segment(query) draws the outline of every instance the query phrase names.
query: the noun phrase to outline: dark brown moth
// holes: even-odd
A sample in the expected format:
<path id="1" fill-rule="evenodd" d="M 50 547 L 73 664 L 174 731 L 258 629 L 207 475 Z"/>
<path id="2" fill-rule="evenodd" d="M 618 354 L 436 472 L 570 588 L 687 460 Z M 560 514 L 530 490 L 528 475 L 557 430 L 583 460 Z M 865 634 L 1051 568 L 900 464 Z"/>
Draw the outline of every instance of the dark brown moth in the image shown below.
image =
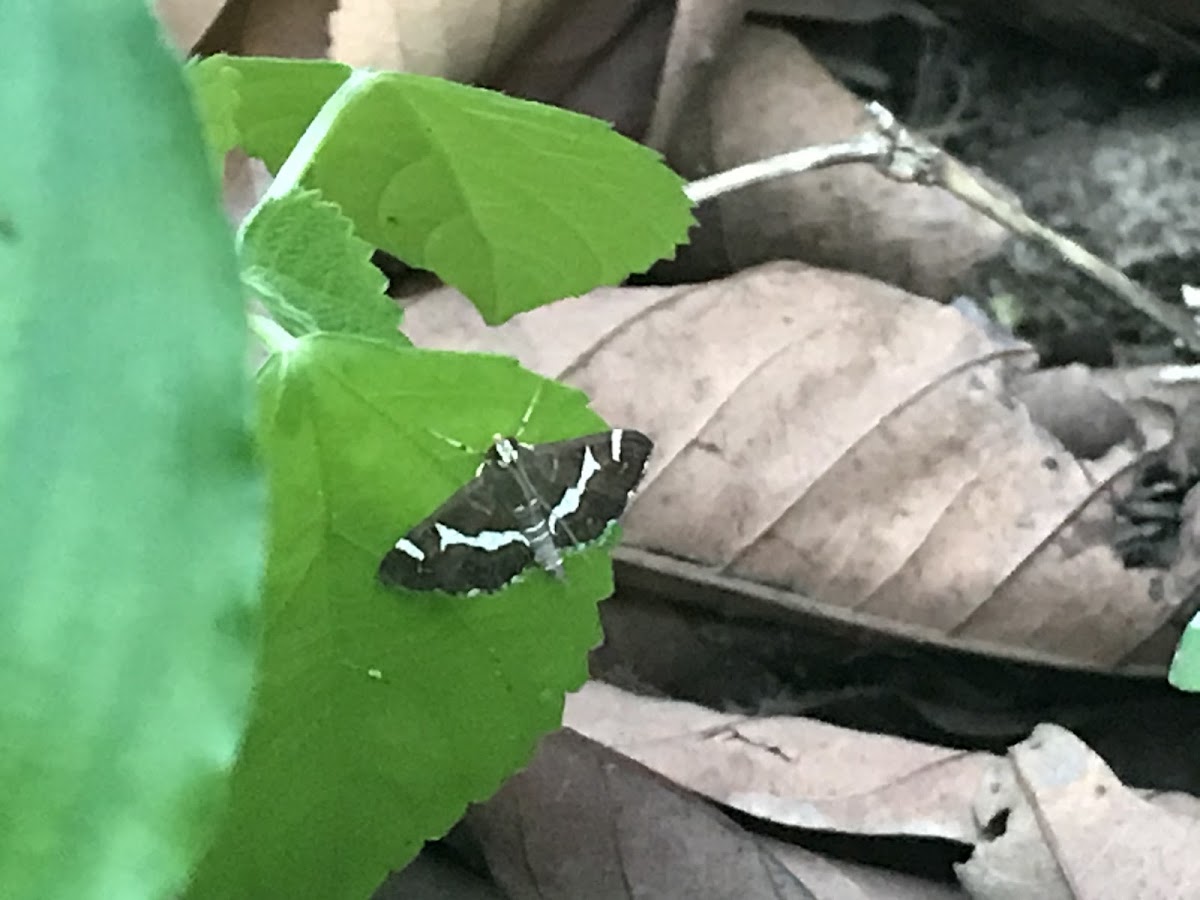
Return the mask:
<path id="1" fill-rule="evenodd" d="M 439 508 L 398 540 L 381 562 L 378 576 L 385 585 L 413 590 L 468 594 L 499 590 L 535 564 L 558 578 L 563 578 L 562 551 L 589 544 L 602 536 L 620 517 L 642 477 L 653 444 L 645 434 L 631 429 L 617 429 L 581 437 L 540 444 L 525 444 L 514 438 L 498 438 L 488 451 L 474 478 L 449 497 Z"/>

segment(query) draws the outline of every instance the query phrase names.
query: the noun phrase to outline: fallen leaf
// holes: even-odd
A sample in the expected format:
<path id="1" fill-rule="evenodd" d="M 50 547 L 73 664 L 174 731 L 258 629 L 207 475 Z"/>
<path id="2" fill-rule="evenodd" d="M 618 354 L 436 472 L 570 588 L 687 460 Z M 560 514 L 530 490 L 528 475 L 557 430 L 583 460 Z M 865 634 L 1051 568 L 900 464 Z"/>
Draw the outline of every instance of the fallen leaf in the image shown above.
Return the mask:
<path id="1" fill-rule="evenodd" d="M 1082 459 L 1099 459 L 1115 447 L 1130 440 L 1140 439 L 1142 432 L 1133 410 L 1103 389 L 1086 366 L 1076 365 L 1027 373 L 1013 380 L 1014 393 L 1030 412 L 1031 418 L 1057 438 L 1067 450 Z"/>
<path id="2" fill-rule="evenodd" d="M 639 140 L 647 130 L 673 19 L 677 16 L 671 5 L 651 0 L 577 0 L 573 3 L 558 5 L 547 19 L 488 81 L 487 85 L 519 97 L 553 104 L 611 122 L 620 133 Z"/>
<path id="3" fill-rule="evenodd" d="M 167 34 L 179 49 L 187 51 L 196 43 L 217 17 L 226 4 L 226 0 L 157 0 L 154 4 L 155 10 Z"/>
<path id="4" fill-rule="evenodd" d="M 699 897 L 715 900 L 813 900 L 810 892 L 752 836 L 706 804 L 618 754 L 566 728 L 545 738 L 529 767 L 512 778 L 489 801 L 471 810 L 466 821 L 483 848 L 492 875 L 509 897 L 563 900 L 646 897 L 686 900 Z"/>
<path id="5" fill-rule="evenodd" d="M 499 68 L 556 4 L 557 0 L 344 0 L 329 18 L 330 58 L 352 65 L 437 76 L 468 83 L 482 79 Z"/>
<path id="6" fill-rule="evenodd" d="M 323 58 L 329 47 L 327 22 L 330 14 L 337 6 L 336 0 L 229 0 L 193 48 L 194 53 L 206 56 L 220 52 L 249 56 L 274 56 L 294 58 Z"/>
<path id="7" fill-rule="evenodd" d="M 1141 797 L 1119 782 L 1102 760 L 1072 734 L 1059 726 L 1042 725 L 1024 742 L 1013 747 L 1005 761 L 999 762 L 982 787 L 975 804 L 979 822 L 997 836 L 978 845 L 971 859 L 957 867 L 959 877 L 972 896 L 984 900 L 1083 898 L 1090 900 L 1175 900 L 1193 896 L 1200 881 L 1200 860 L 1193 851 L 1200 836 L 1200 819 L 1180 811 L 1175 801 L 1154 802 Z"/>
<path id="8" fill-rule="evenodd" d="M 800 717 L 777 716 L 753 718 L 716 712 L 687 702 L 644 698 L 593 680 L 567 698 L 563 724 L 655 770 L 672 781 L 728 807 L 769 822 L 793 827 L 846 833 L 936 838 L 970 844 L 979 838 L 969 802 L 994 757 L 984 753 L 971 753 L 833 726 Z"/>
<path id="9" fill-rule="evenodd" d="M 703 90 L 720 58 L 737 35 L 748 5 L 746 0 L 678 0 L 667 48 L 652 119 L 646 137 L 647 144 L 665 153 L 671 145 L 681 119 L 694 95 Z"/>

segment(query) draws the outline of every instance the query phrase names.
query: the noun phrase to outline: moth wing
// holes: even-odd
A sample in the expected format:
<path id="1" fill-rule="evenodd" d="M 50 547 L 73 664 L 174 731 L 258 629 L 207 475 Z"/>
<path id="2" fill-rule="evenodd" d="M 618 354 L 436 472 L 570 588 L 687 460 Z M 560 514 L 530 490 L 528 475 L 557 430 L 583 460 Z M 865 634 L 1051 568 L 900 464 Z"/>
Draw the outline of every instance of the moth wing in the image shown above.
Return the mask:
<path id="1" fill-rule="evenodd" d="M 383 557 L 377 576 L 385 585 L 423 591 L 440 590 L 449 593 L 466 593 L 472 590 L 494 591 L 511 581 L 533 562 L 532 549 L 515 536 L 520 532 L 511 511 L 520 494 L 510 474 L 489 461 L 477 476 L 453 494 L 429 516 L 413 528 Z"/>

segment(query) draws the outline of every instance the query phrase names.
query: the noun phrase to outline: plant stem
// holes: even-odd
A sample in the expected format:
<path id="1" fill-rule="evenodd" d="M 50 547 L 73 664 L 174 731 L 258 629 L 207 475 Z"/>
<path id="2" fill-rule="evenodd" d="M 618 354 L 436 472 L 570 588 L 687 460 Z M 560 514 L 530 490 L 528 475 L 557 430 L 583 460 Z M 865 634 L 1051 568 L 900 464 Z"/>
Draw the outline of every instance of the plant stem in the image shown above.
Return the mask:
<path id="1" fill-rule="evenodd" d="M 766 181 L 836 165 L 858 162 L 875 162 L 888 148 L 882 135 L 869 133 L 849 142 L 802 148 L 750 163 L 691 182 L 685 188 L 685 193 L 692 201 L 698 203 L 726 193 Z"/>
<path id="2" fill-rule="evenodd" d="M 281 353 L 293 349 L 297 342 L 296 338 L 290 334 L 273 319 L 260 313 L 250 313 L 248 317 L 248 325 L 254 334 L 271 353 Z"/>

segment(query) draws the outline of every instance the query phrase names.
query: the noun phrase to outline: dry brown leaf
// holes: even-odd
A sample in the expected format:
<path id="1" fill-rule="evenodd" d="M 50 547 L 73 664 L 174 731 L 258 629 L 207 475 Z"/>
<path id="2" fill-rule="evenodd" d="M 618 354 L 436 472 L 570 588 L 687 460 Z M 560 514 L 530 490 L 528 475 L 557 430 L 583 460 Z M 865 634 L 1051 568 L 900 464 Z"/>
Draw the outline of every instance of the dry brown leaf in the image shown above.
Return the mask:
<path id="1" fill-rule="evenodd" d="M 243 55 L 262 55 L 301 58 L 323 58 L 329 45 L 327 22 L 330 13 L 336 6 L 337 0 L 228 0 L 224 8 L 194 49 L 198 54 L 205 55 L 221 52 Z"/>
<path id="2" fill-rule="evenodd" d="M 189 51 L 216 19 L 226 4 L 226 0 L 155 0 L 155 10 L 167 34 L 178 49 Z"/>
<path id="3" fill-rule="evenodd" d="M 1152 571 L 1124 569 L 1108 542 L 1113 516 L 1104 485 L 1135 458 L 1132 450 L 1116 451 L 1095 464 L 1078 461 L 1033 422 L 1005 387 L 1006 368 L 1021 352 L 997 345 L 954 310 L 861 277 L 779 262 L 719 282 L 674 289 L 609 289 L 547 307 L 490 331 L 452 290 L 428 294 L 408 310 L 405 329 L 418 344 L 509 353 L 532 369 L 583 388 L 606 419 L 650 431 L 657 444 L 646 481 L 624 520 L 627 544 L 728 582 L 771 586 L 873 627 L 902 626 L 928 639 L 1031 654 L 1069 666 L 1166 665 L 1179 631 L 1170 614 L 1183 598 L 1168 596 Z"/>
<path id="4" fill-rule="evenodd" d="M 566 729 L 545 737 L 529 767 L 509 780 L 488 802 L 470 810 L 467 821 L 483 848 L 492 875 L 509 897 L 545 900 L 624 900 L 639 897 L 686 900 L 701 897 L 716 900 L 812 900 L 813 895 L 755 839 L 719 813 L 617 753 Z"/>
<path id="5" fill-rule="evenodd" d="M 962 884 L 979 900 L 1023 900 L 1030 897 L 1099 900 L 1179 900 L 1195 896 L 1200 880 L 1200 860 L 1193 850 L 1200 839 L 1200 820 L 1179 811 L 1175 802 L 1148 802 L 1120 783 L 1102 760 L 1067 730 L 1053 725 L 1042 725 L 1025 741 L 1012 748 L 1006 760 L 997 762 L 975 801 L 979 823 L 990 823 L 1001 836 L 978 845 L 971 859 L 957 868 Z"/>
<path id="6" fill-rule="evenodd" d="M 501 67 L 523 40 L 542 22 L 560 0 L 342 0 L 340 7 L 329 17 L 330 58 L 352 65 L 430 75 L 466 82 L 481 80 Z"/>
<path id="7" fill-rule="evenodd" d="M 996 253 L 1004 240 L 1002 229 L 943 190 L 891 181 L 867 164 L 837 167 L 764 183 L 723 196 L 698 208 L 699 228 L 694 230 L 692 245 L 681 250 L 677 261 L 658 270 L 666 277 L 692 280 L 727 273 L 770 259 L 791 258 L 861 272 L 936 298 L 948 297 L 973 264 Z M 683 117 L 667 158 L 687 178 L 699 177 L 796 148 L 848 139 L 872 127 L 861 102 L 833 79 L 792 35 L 760 26 L 747 26 L 719 60 L 710 86 Z"/>
<path id="8" fill-rule="evenodd" d="M 670 5 L 652 0 L 579 0 L 556 8 L 553 15 L 489 81 L 489 85 L 510 94 L 575 110 L 613 123 L 619 132 L 638 139 L 647 129 L 674 13 Z"/>
<path id="9" fill-rule="evenodd" d="M 645 765 L 674 782 L 722 804 L 767 821 L 794 827 L 861 834 L 931 837 L 973 844 L 978 835 L 969 804 L 993 757 L 840 728 L 804 718 L 786 716 L 753 718 L 720 713 L 688 703 L 640 697 L 599 682 L 589 682 L 578 692 L 567 697 L 563 724 Z"/>
<path id="10" fill-rule="evenodd" d="M 665 153 L 671 145 L 681 118 L 696 92 L 706 85 L 718 60 L 737 34 L 747 6 L 747 0 L 678 0 L 658 89 L 652 120 L 646 135 L 646 144 Z"/>
<path id="11" fill-rule="evenodd" d="M 1052 434 L 1074 455 L 1087 459 L 1099 459 L 1113 448 L 1144 433 L 1128 403 L 1120 401 L 1103 389 L 1090 368 L 1076 364 L 1069 366 L 1026 373 L 1014 379 L 1012 385 L 1015 396 L 1028 408 L 1032 419 Z"/>

